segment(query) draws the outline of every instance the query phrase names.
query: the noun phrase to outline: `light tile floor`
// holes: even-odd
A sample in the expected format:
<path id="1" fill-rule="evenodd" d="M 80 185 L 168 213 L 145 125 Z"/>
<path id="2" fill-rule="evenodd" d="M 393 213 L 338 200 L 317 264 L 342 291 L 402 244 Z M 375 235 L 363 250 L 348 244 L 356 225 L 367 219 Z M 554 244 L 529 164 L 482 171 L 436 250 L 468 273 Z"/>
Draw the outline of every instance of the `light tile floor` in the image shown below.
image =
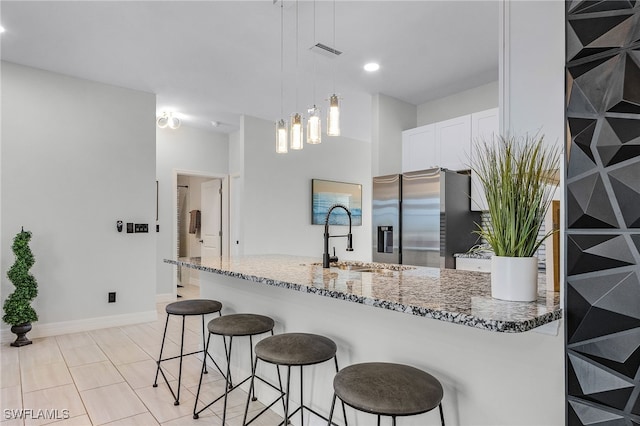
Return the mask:
<path id="1" fill-rule="evenodd" d="M 63 426 L 107 425 L 116 426 L 138 425 L 142 426 L 221 425 L 222 405 L 217 403 L 201 414 L 198 420 L 191 418 L 202 364 L 194 355 L 184 358 L 180 405 L 173 406 L 173 397 L 162 379 L 158 379 L 158 387 L 152 387 L 166 318 L 165 303 L 157 306 L 159 316 L 155 322 L 35 339 L 33 344 L 16 349 L 6 344 L 0 346 L 0 400 L 2 408 L 1 426 L 26 426 L 52 424 Z M 234 391 L 227 412 L 227 426 L 235 426 L 241 424 L 247 394 L 239 389 Z M 198 405 L 199 409 L 210 402 L 213 393 L 224 388 L 223 377 L 212 367 L 203 383 L 203 394 Z M 197 350 L 201 342 L 202 323 L 200 317 L 193 317 L 186 320 L 185 351 Z M 179 317 L 171 317 L 165 347 L 166 357 L 179 353 L 181 322 Z M 283 419 L 270 411 L 251 424 L 258 426 L 270 426 L 278 424 Z M 176 389 L 179 363 L 175 360 L 162 363 L 168 371 L 167 378 Z M 199 287 L 189 285 L 179 289 L 180 300 L 199 297 Z M 12 411 L 22 409 L 27 416 L 23 419 L 12 419 Z M 263 408 L 259 402 L 251 402 L 251 411 Z"/>

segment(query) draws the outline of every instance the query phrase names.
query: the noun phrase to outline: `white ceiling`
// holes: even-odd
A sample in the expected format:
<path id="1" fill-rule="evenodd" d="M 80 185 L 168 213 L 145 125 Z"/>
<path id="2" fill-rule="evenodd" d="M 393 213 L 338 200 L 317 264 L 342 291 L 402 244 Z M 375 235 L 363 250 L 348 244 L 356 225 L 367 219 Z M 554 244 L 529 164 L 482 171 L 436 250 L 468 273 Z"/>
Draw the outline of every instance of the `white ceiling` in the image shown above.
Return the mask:
<path id="1" fill-rule="evenodd" d="M 369 140 L 371 132 L 371 94 L 382 93 L 416 105 L 496 80 L 498 76 L 498 1 L 336 1 L 335 6 L 335 48 L 345 53 L 332 60 L 309 51 L 314 42 L 314 2 L 301 0 L 298 5 L 298 64 L 296 68 L 296 3 L 292 0 L 284 1 L 284 74 L 280 73 L 280 4 L 273 5 L 273 0 L 241 1 L 2 1 L 0 5 L 0 23 L 7 31 L 1 35 L 1 56 L 4 60 L 101 82 L 156 93 L 158 111 L 176 110 L 182 113 L 186 123 L 228 133 L 238 128 L 240 114 L 246 114 L 274 121 L 281 117 L 281 75 L 285 79 L 283 110 L 285 117 L 295 110 L 304 111 L 314 102 L 324 107 L 327 96 L 335 90 L 343 99 L 342 134 L 356 139 Z M 333 2 L 318 0 L 315 4 L 315 42 L 333 46 Z M 382 68 L 375 74 L 366 73 L 361 67 L 368 61 L 378 61 Z M 223 123 L 214 129 L 211 120 Z"/>

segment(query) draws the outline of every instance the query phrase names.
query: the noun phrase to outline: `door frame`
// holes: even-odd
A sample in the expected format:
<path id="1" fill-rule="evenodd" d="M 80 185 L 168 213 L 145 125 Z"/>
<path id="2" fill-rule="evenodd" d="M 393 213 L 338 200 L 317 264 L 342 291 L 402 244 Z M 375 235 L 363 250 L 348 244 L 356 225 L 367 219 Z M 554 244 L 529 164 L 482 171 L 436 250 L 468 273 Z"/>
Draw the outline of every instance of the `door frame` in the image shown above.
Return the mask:
<path id="1" fill-rule="evenodd" d="M 221 254 L 225 257 L 229 255 L 229 193 L 230 189 L 229 180 L 229 175 L 182 169 L 173 169 L 172 180 L 172 252 L 175 256 L 178 249 L 178 207 L 177 203 L 178 193 L 178 175 L 215 179 L 220 179 L 222 191 L 221 204 L 222 213 L 221 218 L 222 239 L 221 244 Z M 173 280 L 172 291 L 174 298 L 177 297 L 177 273 L 173 273 Z"/>

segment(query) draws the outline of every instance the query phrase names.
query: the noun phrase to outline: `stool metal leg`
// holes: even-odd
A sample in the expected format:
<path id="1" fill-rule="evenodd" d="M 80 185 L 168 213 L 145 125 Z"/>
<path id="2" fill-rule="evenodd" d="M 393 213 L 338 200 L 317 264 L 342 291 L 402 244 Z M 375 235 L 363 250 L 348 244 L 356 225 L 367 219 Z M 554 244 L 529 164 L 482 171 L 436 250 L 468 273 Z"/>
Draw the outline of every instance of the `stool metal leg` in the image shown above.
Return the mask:
<path id="1" fill-rule="evenodd" d="M 206 360 L 206 354 L 208 354 L 208 350 L 211 336 L 209 333 L 209 335 L 206 342 L 205 349 L 205 355 L 203 361 L 203 366 L 201 372 L 201 374 L 199 380 L 198 388 L 194 405 L 193 418 L 198 420 L 199 416 L 199 415 L 197 411 L 197 405 L 199 398 L 202 382 L 202 380 L 204 372 Z"/>
<path id="2" fill-rule="evenodd" d="M 183 359 L 184 342 L 184 338 L 185 322 L 186 316 L 182 314 L 182 325 L 181 342 L 180 355 L 181 353 L 179 364 L 179 372 L 178 385 L 176 399 L 174 403 L 175 406 L 179 405 L 179 400 L 181 384 L 181 379 Z"/>
<path id="3" fill-rule="evenodd" d="M 157 387 L 158 385 L 157 384 L 158 374 L 160 371 L 160 364 L 162 357 L 163 350 L 166 337 L 169 318 L 169 316 L 167 313 L 163 336 L 160 353 L 157 363 L 157 368 L 155 378 L 153 385 L 153 387 Z"/>
<path id="4" fill-rule="evenodd" d="M 287 365 L 287 378 L 286 389 L 284 417 L 284 425 L 286 426 L 289 422 L 288 410 L 289 408 L 290 383 L 290 381 L 291 367 Z"/>
<path id="5" fill-rule="evenodd" d="M 257 356 L 252 366 L 252 374 L 251 378 L 249 391 L 249 395 L 253 392 L 255 375 L 256 368 L 257 366 L 258 359 Z M 250 400 L 248 396 L 246 404 L 242 424 L 243 426 L 247 424 L 246 422 L 247 418 L 248 410 Z"/>
<path id="6" fill-rule="evenodd" d="M 336 398 L 337 397 L 335 393 L 335 391 L 333 395 L 332 402 L 330 412 L 328 420 L 328 426 L 331 426 L 332 424 L 332 420 L 335 406 Z"/>
<path id="7" fill-rule="evenodd" d="M 443 412 L 442 403 L 439 404 L 439 409 L 441 421 L 441 425 L 444 426 L 445 426 L 445 422 Z"/>
<path id="8" fill-rule="evenodd" d="M 223 408 L 223 412 L 222 425 L 225 425 L 226 417 L 226 413 L 228 396 L 230 389 L 230 360 L 232 348 L 233 336 L 230 336 L 229 345 L 229 351 L 227 357 L 227 370 L 225 386 L 224 401 Z M 222 336 L 224 341 L 226 336 Z"/>
<path id="9" fill-rule="evenodd" d="M 342 409 L 343 413 L 344 422 L 345 426 L 348 426 L 346 411 L 345 405 L 343 401 L 341 400 Z M 337 358 L 337 353 L 334 357 L 336 372 L 337 374 L 339 371 L 338 361 Z"/>
<path id="10" fill-rule="evenodd" d="M 304 410 L 303 385 L 303 368 L 304 367 L 300 366 L 300 402 L 301 406 L 300 410 L 301 418 L 301 426 L 304 426 Z"/>
<path id="11" fill-rule="evenodd" d="M 201 315 L 202 321 L 202 333 L 203 347 L 205 347 L 205 324 L 204 315 L 205 314 Z M 204 369 L 203 373 L 206 374 L 208 374 L 206 362 L 206 353 L 207 355 L 206 351 L 203 357 Z"/>
<path id="12" fill-rule="evenodd" d="M 252 373 L 251 371 L 252 376 L 255 376 L 255 372 L 253 369 L 253 340 L 251 335 L 249 336 L 250 346 L 250 364 L 252 368 Z M 255 387 L 252 392 L 252 393 L 248 395 L 251 396 L 251 401 L 255 402 L 257 399 L 255 396 Z"/>

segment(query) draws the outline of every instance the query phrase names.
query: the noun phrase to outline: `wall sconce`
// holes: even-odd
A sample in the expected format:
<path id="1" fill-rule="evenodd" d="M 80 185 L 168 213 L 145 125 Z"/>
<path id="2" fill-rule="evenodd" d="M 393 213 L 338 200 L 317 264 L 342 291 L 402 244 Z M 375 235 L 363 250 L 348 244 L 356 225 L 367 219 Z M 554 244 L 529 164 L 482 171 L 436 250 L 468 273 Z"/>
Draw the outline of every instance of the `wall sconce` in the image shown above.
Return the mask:
<path id="1" fill-rule="evenodd" d="M 181 121 L 178 117 L 173 115 L 173 112 L 163 112 L 161 116 L 157 118 L 157 126 L 160 128 L 164 128 L 168 127 L 172 129 L 177 129 L 181 126 Z"/>

